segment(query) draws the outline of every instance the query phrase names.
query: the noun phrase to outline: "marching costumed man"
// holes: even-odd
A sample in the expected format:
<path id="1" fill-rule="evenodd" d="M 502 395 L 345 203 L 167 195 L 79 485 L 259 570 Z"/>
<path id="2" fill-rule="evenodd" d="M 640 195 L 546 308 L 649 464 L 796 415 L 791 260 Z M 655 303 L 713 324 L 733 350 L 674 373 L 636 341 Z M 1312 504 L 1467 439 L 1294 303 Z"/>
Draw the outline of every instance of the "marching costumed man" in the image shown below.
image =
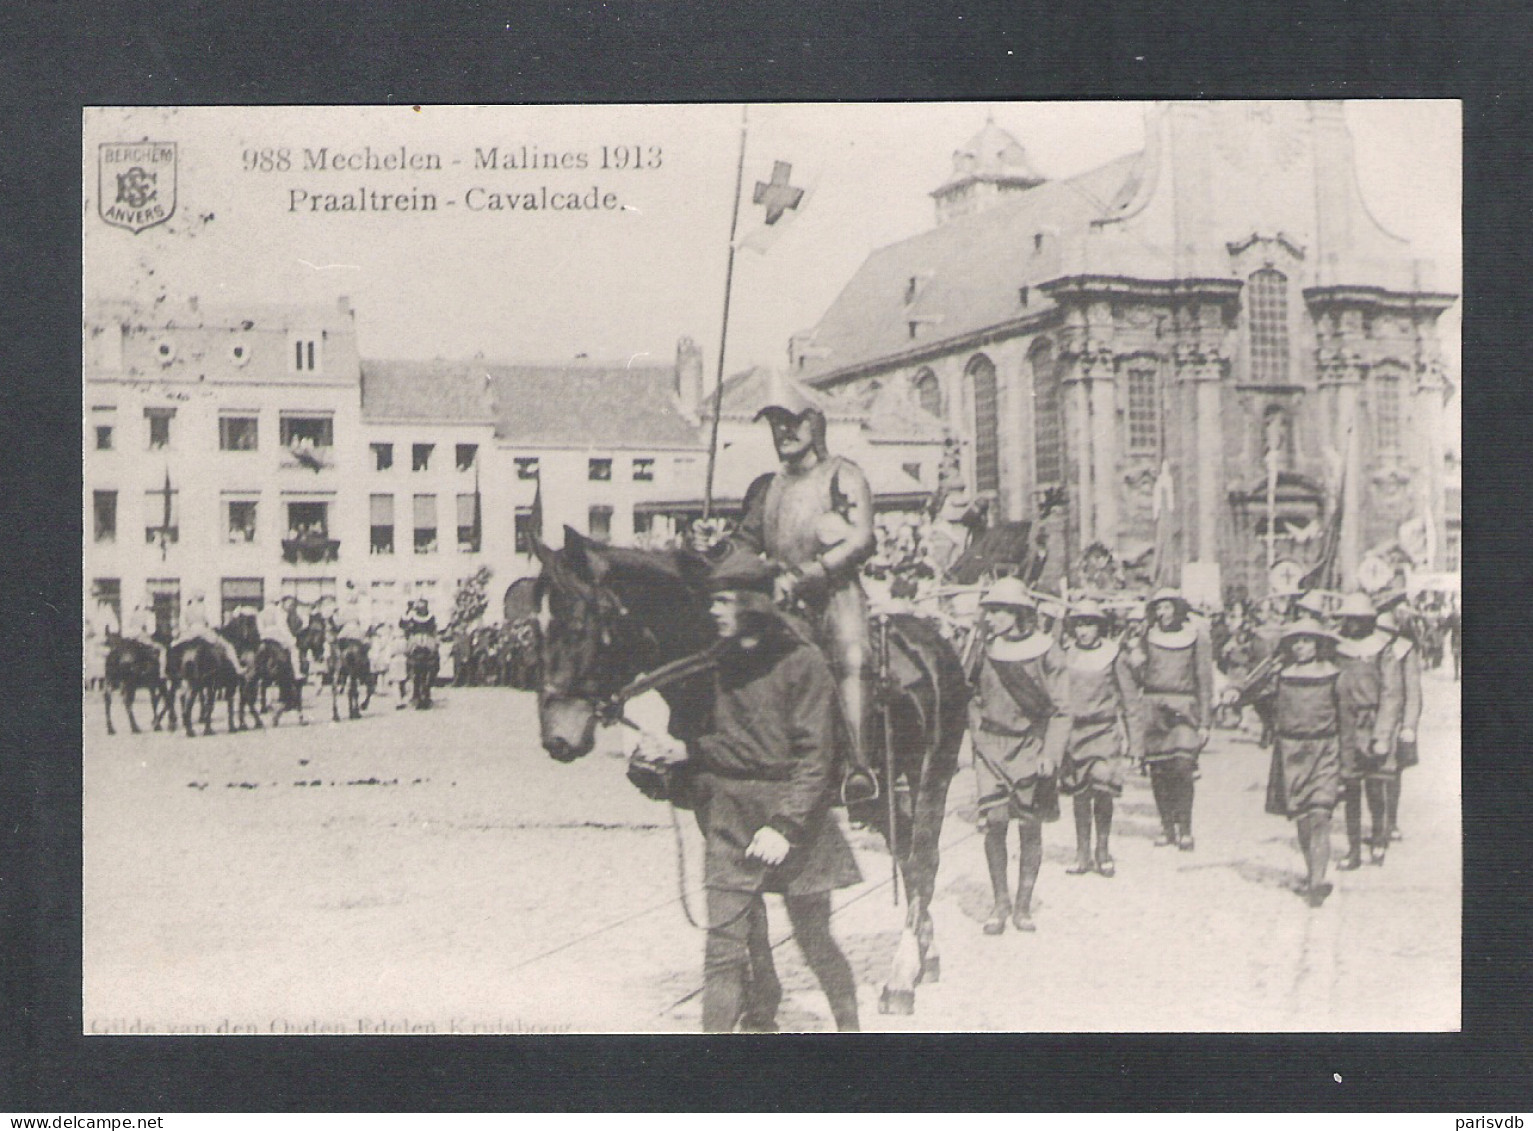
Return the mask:
<path id="1" fill-rule="evenodd" d="M 1062 673 L 1063 705 L 1072 722 L 1059 774 L 1059 790 L 1073 798 L 1078 857 L 1066 874 L 1079 875 L 1094 871 L 1110 879 L 1115 873 L 1115 863 L 1109 848 L 1115 797 L 1121 795 L 1125 768 L 1125 735 L 1129 755 L 1137 755 L 1139 744 L 1137 721 L 1131 707 L 1134 686 L 1127 665 L 1116 642 L 1103 637 L 1108 616 L 1096 601 L 1084 601 L 1068 610 L 1065 617 L 1066 646 Z"/>
<path id="2" fill-rule="evenodd" d="M 1379 750 L 1371 750 L 1366 771 L 1370 805 L 1374 800 L 1375 780 L 1380 783 L 1385 808 L 1384 831 L 1380 836 L 1377 818 L 1374 823 L 1374 837 L 1376 845 L 1401 838 L 1397 822 L 1402 771 L 1418 763 L 1417 729 L 1422 710 L 1421 661 L 1418 648 L 1400 626 L 1393 610 L 1387 610 L 1378 617 L 1378 629 L 1394 637 L 1384 656 L 1384 678 L 1379 715 L 1375 728 L 1381 739 Z"/>
<path id="3" fill-rule="evenodd" d="M 1336 688 L 1341 706 L 1340 727 L 1340 775 L 1348 851 L 1337 867 L 1344 872 L 1361 867 L 1362 829 L 1362 804 L 1365 779 L 1373 828 L 1369 841 L 1371 864 L 1383 864 L 1388 833 L 1385 779 L 1367 774 L 1370 767 L 1381 767 L 1393 754 L 1389 719 L 1381 717 L 1387 651 L 1394 637 L 1377 629 L 1375 608 L 1366 594 L 1354 591 L 1345 597 L 1338 613 L 1340 639 L 1336 647 L 1336 662 L 1340 672 Z"/>
<path id="4" fill-rule="evenodd" d="M 783 992 L 773 969 L 763 892 L 782 893 L 797 943 L 825 993 L 838 1030 L 859 1029 L 855 977 L 830 932 L 830 892 L 862 881 L 854 857 L 830 811 L 838 785 L 836 684 L 824 656 L 775 607 L 772 596 L 776 568 L 756 555 L 737 550 L 714 568 L 710 611 L 721 639 L 731 642 L 717 661 L 711 716 L 688 743 L 682 793 L 694 809 L 706 843 L 707 937 L 704 962 L 703 1023 L 704 1031 L 776 1030 L 775 1014 Z"/>
<path id="5" fill-rule="evenodd" d="M 1213 704 L 1213 671 L 1210 640 L 1192 624 L 1188 603 L 1178 591 L 1165 587 L 1154 594 L 1146 608 L 1150 622 L 1140 645 L 1128 652 L 1126 657 L 1140 684 L 1143 708 L 1144 757 L 1163 831 L 1154 843 L 1158 846 L 1176 845 L 1183 851 L 1193 850 L 1192 814 L 1199 755 L 1209 739 Z"/>
<path id="6" fill-rule="evenodd" d="M 1279 645 L 1279 661 L 1257 683 L 1227 692 L 1230 702 L 1268 700 L 1273 703 L 1275 738 L 1266 797 L 1266 812 L 1295 820 L 1307 870 L 1302 889 L 1312 907 L 1319 907 L 1334 888 L 1325 878 L 1329 862 L 1332 815 L 1340 792 L 1341 774 L 1339 739 L 1342 712 L 1337 687 L 1340 672 L 1333 659 L 1337 637 L 1313 618 L 1303 618 L 1285 627 Z"/>
<path id="7" fill-rule="evenodd" d="M 1034 600 L 1017 578 L 1002 578 L 980 601 L 991 635 L 975 666 L 973 681 L 977 691 L 969 706 L 980 825 L 984 829 L 985 853 L 994 895 L 994 908 L 982 927 L 985 934 L 1002 934 L 1009 916 L 1017 931 L 1034 931 L 1030 904 L 1042 861 L 1042 824 L 1060 818 L 1055 771 L 1072 723 L 1058 705 L 1063 691 L 1058 685 L 1063 658 L 1051 636 L 1037 630 Z M 1009 892 L 1007 832 L 1011 820 L 1017 821 L 1020 835 L 1019 877 L 1014 903 Z"/>
<path id="8" fill-rule="evenodd" d="M 850 804 L 877 796 L 876 779 L 869 768 L 865 739 L 871 710 L 868 605 L 858 571 L 876 550 L 871 491 L 865 476 L 855 464 L 827 451 L 825 413 L 798 384 L 779 376 L 772 396 L 756 416 L 768 420 L 781 465 L 779 471 L 759 478 L 746 493 L 749 504 L 737 538 L 746 548 L 771 558 L 781 569 L 775 589 L 778 600 L 801 605 L 835 675 L 849 746 L 850 766 L 841 787 L 843 800 Z"/>

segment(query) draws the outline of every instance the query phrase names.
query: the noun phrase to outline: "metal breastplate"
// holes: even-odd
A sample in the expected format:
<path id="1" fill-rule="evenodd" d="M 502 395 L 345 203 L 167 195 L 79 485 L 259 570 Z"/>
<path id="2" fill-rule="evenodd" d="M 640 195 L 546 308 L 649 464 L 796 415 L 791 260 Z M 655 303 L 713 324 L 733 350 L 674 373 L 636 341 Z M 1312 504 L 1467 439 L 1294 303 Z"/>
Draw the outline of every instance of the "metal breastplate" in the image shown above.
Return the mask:
<path id="1" fill-rule="evenodd" d="M 768 556 L 791 565 L 801 565 L 814 559 L 820 549 L 816 529 L 817 521 L 831 510 L 832 481 L 839 466 L 839 460 L 829 458 L 799 476 L 780 471 L 773 479 L 764 502 L 763 543 Z"/>

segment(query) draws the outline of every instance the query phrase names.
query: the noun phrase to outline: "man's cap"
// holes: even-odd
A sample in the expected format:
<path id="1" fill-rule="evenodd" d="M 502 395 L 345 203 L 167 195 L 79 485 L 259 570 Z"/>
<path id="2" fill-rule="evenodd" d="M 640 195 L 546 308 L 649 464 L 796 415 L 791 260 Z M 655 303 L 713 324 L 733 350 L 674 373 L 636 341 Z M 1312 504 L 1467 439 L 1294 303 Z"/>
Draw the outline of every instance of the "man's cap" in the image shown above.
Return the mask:
<path id="1" fill-rule="evenodd" d="M 766 559 L 739 546 L 733 546 L 730 551 L 712 567 L 707 584 L 709 592 L 741 591 L 771 594 L 776 574 L 774 566 Z"/>
<path id="2" fill-rule="evenodd" d="M 1312 617 L 1303 617 L 1284 627 L 1279 640 L 1286 642 L 1294 638 L 1307 636 L 1333 643 L 1337 642 L 1337 636 L 1323 626 L 1320 621 Z"/>
<path id="3" fill-rule="evenodd" d="M 775 410 L 798 418 L 811 410 L 824 414 L 824 409 L 818 398 L 800 383 L 781 373 L 773 372 L 769 380 L 765 398 L 754 418 L 758 420 Z"/>
<path id="4" fill-rule="evenodd" d="M 1376 611 L 1372 602 L 1366 594 L 1361 591 L 1357 591 L 1346 594 L 1339 608 L 1337 615 L 1344 618 L 1362 618 L 1373 619 L 1376 615 Z"/>
<path id="5" fill-rule="evenodd" d="M 998 580 L 983 596 L 980 603 L 982 607 L 1003 607 L 1037 609 L 1037 601 L 1018 578 L 1012 577 L 1005 577 Z"/>

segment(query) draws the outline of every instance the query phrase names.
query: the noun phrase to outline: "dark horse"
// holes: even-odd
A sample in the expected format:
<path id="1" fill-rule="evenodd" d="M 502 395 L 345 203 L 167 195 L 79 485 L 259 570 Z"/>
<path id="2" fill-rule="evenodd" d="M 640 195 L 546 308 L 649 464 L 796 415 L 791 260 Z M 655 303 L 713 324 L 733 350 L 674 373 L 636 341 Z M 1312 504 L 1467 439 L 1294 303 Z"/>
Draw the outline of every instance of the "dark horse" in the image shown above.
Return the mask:
<path id="1" fill-rule="evenodd" d="M 347 700 L 349 719 L 360 719 L 363 711 L 370 703 L 373 688 L 371 667 L 367 647 L 363 641 L 351 639 L 337 639 L 332 635 L 329 649 L 330 661 L 329 672 L 332 694 L 332 716 L 334 721 L 339 721 L 338 703 L 343 690 Z"/>
<path id="2" fill-rule="evenodd" d="M 418 710 L 428 709 L 432 705 L 431 690 L 439 670 L 440 660 L 438 649 L 425 644 L 415 644 L 408 649 L 407 666 L 411 688 L 411 703 Z"/>
<path id="3" fill-rule="evenodd" d="M 543 640 L 539 705 L 542 745 L 557 761 L 570 762 L 592 750 L 600 708 L 638 674 L 705 649 L 716 640 L 706 597 L 707 559 L 689 550 L 650 551 L 602 547 L 567 527 L 562 552 L 536 545 L 544 569 L 538 581 L 538 619 Z M 966 722 L 967 686 L 958 657 L 929 622 L 903 615 L 887 618 L 892 678 L 880 712 L 868 733 L 869 750 L 881 777 L 881 799 L 859 807 L 850 817 L 878 829 L 892 845 L 908 898 L 904 929 L 879 1003 L 882 1012 L 911 1013 L 916 982 L 937 978 L 939 963 L 929 908 L 939 861 L 938 840 Z M 661 689 L 675 719 L 698 717 L 711 685 L 696 679 Z M 888 798 L 895 798 L 894 830 L 890 830 Z M 892 762 L 892 778 L 884 762 L 886 749 Z"/>
<path id="4" fill-rule="evenodd" d="M 134 714 L 133 706 L 136 693 L 140 690 L 149 690 L 153 715 L 152 725 L 155 731 L 161 730 L 161 720 L 165 713 L 165 688 L 162 676 L 160 655 L 157 649 L 142 641 L 115 637 L 111 641 L 105 663 L 105 676 L 103 687 L 107 731 L 110 736 L 115 734 L 112 717 L 113 690 L 120 690 L 132 733 L 142 733 Z"/>
<path id="5" fill-rule="evenodd" d="M 215 701 L 220 698 L 226 699 L 228 706 L 228 728 L 230 732 L 245 729 L 245 704 L 241 675 L 221 649 L 203 639 L 192 639 L 173 647 L 170 652 L 168 666 L 169 695 L 174 696 L 181 682 L 187 686 L 181 705 L 182 716 L 188 737 L 196 737 L 193 709 L 200 704 L 203 736 L 212 735 L 212 717 Z M 238 724 L 235 713 L 237 708 L 239 712 Z"/>
<path id="6" fill-rule="evenodd" d="M 256 647 L 248 674 L 249 690 L 246 697 L 255 705 L 263 704 L 267 687 L 276 687 L 278 694 L 278 701 L 272 719 L 272 726 L 279 726 L 282 715 L 289 710 L 297 710 L 300 725 L 305 723 L 303 714 L 302 687 L 288 651 L 277 641 L 262 639 Z M 260 716 L 263 707 L 254 710 L 256 726 L 264 726 Z"/>

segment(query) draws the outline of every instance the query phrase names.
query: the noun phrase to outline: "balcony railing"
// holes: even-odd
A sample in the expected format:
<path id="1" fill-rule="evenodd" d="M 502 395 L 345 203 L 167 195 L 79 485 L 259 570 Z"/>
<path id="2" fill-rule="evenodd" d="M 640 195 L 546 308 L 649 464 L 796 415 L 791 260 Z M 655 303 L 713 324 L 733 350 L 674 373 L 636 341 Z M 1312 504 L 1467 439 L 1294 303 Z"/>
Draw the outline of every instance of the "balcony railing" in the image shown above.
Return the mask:
<path id="1" fill-rule="evenodd" d="M 332 563 L 338 560 L 340 541 L 335 539 L 308 537 L 296 539 L 287 539 L 282 542 L 283 559 L 288 564 L 311 564 Z"/>

